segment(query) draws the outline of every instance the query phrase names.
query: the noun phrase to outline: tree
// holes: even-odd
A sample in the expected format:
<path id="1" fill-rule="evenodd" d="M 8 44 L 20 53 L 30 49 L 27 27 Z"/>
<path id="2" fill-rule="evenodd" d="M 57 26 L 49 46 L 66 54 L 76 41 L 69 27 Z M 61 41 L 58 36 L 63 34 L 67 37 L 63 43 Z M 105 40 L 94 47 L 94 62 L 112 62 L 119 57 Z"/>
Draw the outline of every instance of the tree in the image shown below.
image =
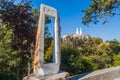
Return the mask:
<path id="1" fill-rule="evenodd" d="M 51 60 L 53 53 L 53 47 L 54 49 L 53 45 L 53 41 L 52 40 L 50 47 L 48 47 L 45 51 L 44 57 L 45 63 L 50 62 L 52 62 L 52 58 Z"/>
<path id="2" fill-rule="evenodd" d="M 115 15 L 120 15 L 119 11 L 120 9 L 120 0 L 92 0 L 92 3 L 90 4 L 90 8 L 89 8 L 85 10 L 82 11 L 85 13 L 85 14 L 83 18 L 83 22 L 82 20 L 83 24 L 87 25 L 91 22 L 95 23 L 96 24 L 100 21 L 102 21 L 103 24 L 107 22 L 108 22 L 109 17 L 111 17 Z"/>
<path id="3" fill-rule="evenodd" d="M 98 69 L 108 68 L 112 66 L 119 65 L 119 60 L 118 62 L 120 50 L 120 45 L 119 41 L 115 40 L 103 42 L 104 41 L 100 38 L 94 37 L 90 37 L 90 36 L 86 39 L 78 37 L 67 36 L 66 39 L 62 39 L 62 47 L 61 51 L 63 52 L 61 52 L 62 58 L 61 65 L 61 69 L 64 70 L 68 71 L 71 74 L 69 75 L 73 75 L 86 72 L 91 71 Z M 118 54 L 118 58 L 117 56 Z M 77 71 L 76 69 L 77 67 Z"/>
<path id="4" fill-rule="evenodd" d="M 33 53 L 35 40 L 36 28 L 36 26 L 35 28 L 38 19 L 34 18 L 33 11 L 32 13 L 32 8 L 30 2 L 31 1 L 24 0 L 20 0 L 20 2 L 18 3 L 15 2 L 15 0 L 1 0 L 0 3 L 0 13 L 2 14 L 1 18 L 3 22 L 3 24 L 6 24 L 6 27 L 10 29 L 12 29 L 13 34 L 12 35 L 12 42 L 11 40 L 12 48 L 17 51 L 18 51 L 18 53 L 16 57 L 20 58 L 20 61 L 16 67 L 16 69 L 14 71 L 19 75 L 20 75 L 21 79 L 26 73 L 27 75 L 28 70 L 33 70 L 32 69 L 32 67 L 30 67 L 31 69 L 28 69 L 29 64 L 29 63 L 32 64 L 32 57 L 31 57 Z M 28 65 L 26 65 L 27 63 Z"/>
<path id="5" fill-rule="evenodd" d="M 120 42 L 117 40 L 115 39 L 111 41 L 105 41 L 108 42 L 110 43 L 110 46 L 114 54 L 118 54 L 120 51 Z"/>
<path id="6" fill-rule="evenodd" d="M 0 26 L 0 71 L 9 71 L 13 70 L 14 72 L 14 69 L 17 65 L 19 63 L 20 59 L 21 58 L 17 57 L 16 56 L 18 52 L 16 51 L 11 47 L 12 37 L 13 32 L 12 29 L 8 29 L 5 25 L 1 25 L 3 26 Z"/>
<path id="7" fill-rule="evenodd" d="M 114 55 L 112 66 L 120 66 L 120 53 L 116 55 Z"/>
<path id="8" fill-rule="evenodd" d="M 92 71 L 97 69 L 97 64 L 93 63 L 91 58 L 90 58 L 86 56 L 81 55 L 77 49 L 75 49 L 67 47 L 62 47 L 61 58 L 62 58 L 61 61 L 62 59 L 61 64 L 61 70 L 64 70 L 70 73 L 70 75 L 74 75 L 86 72 Z"/>

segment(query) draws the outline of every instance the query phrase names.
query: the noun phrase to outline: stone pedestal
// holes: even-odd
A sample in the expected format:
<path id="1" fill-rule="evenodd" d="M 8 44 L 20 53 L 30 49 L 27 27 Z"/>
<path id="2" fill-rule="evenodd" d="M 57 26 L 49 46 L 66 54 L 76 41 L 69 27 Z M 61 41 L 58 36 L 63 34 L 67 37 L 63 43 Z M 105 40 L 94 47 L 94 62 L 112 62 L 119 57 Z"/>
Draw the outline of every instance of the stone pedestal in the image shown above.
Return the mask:
<path id="1" fill-rule="evenodd" d="M 45 76 L 41 77 L 43 76 L 38 76 L 34 74 L 31 74 L 24 78 L 23 80 L 69 80 L 69 73 L 65 72 L 61 72 L 53 75 Z"/>

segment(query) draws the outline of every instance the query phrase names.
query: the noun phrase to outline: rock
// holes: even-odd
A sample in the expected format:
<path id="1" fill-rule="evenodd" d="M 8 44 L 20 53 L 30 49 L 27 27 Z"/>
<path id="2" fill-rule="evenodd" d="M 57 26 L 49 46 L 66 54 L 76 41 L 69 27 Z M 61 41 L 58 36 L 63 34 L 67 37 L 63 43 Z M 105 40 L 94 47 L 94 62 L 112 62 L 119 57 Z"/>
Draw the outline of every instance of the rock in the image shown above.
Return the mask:
<path id="1" fill-rule="evenodd" d="M 65 72 L 61 72 L 53 75 L 45 76 L 38 76 L 34 74 L 31 74 L 24 78 L 23 80 L 69 80 L 69 73 Z"/>
<path id="2" fill-rule="evenodd" d="M 120 80 L 120 66 L 119 66 L 117 67 L 116 67 L 104 69 L 99 70 L 87 73 L 83 74 L 81 74 L 71 77 L 70 80 Z"/>

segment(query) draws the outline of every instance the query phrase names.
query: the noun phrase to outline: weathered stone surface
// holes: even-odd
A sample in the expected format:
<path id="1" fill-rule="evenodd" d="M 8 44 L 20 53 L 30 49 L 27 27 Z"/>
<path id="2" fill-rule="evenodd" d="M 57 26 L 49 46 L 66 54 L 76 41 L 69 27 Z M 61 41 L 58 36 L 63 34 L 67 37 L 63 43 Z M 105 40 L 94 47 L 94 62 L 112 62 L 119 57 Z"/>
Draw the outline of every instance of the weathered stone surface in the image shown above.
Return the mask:
<path id="1" fill-rule="evenodd" d="M 42 77 L 44 76 L 38 76 L 34 74 L 28 76 L 23 79 L 24 80 L 69 80 L 69 74 L 66 72 L 60 72 L 62 73 L 53 74 L 55 75 L 46 76 Z"/>
<path id="2" fill-rule="evenodd" d="M 43 76 L 55 74 L 59 72 L 60 70 L 59 71 L 61 59 L 60 44 L 61 40 L 59 39 L 61 38 L 60 31 L 61 33 L 59 18 L 57 12 L 58 11 L 54 8 L 43 4 L 41 4 L 40 17 L 39 23 L 38 26 L 38 31 L 40 32 L 37 32 L 37 38 L 35 39 L 38 39 L 37 44 L 38 42 L 37 47 L 35 52 L 38 52 L 34 54 L 38 56 L 37 57 L 36 56 L 34 60 L 35 62 L 34 69 L 34 73 L 38 75 Z M 50 16 L 54 18 L 55 18 L 54 27 L 54 41 L 53 39 L 54 43 L 54 47 L 53 51 L 54 49 L 53 53 L 54 51 L 53 56 L 53 62 L 51 63 L 44 64 L 44 37 L 45 33 L 44 35 L 45 27 L 45 17 L 48 16 L 48 17 Z"/>
<path id="3" fill-rule="evenodd" d="M 40 17 L 39 21 L 37 34 L 36 37 L 36 48 L 35 52 L 34 65 L 34 73 L 29 75 L 22 79 L 25 80 L 68 80 L 69 78 L 69 74 L 66 72 L 60 72 L 61 55 L 60 48 L 61 48 L 60 44 L 61 40 L 61 36 L 60 34 L 61 30 L 60 25 L 60 21 L 58 16 L 57 11 L 56 9 L 46 5 L 42 4 L 41 7 L 40 13 Z M 49 16 L 54 18 L 55 19 L 54 26 L 54 38 L 53 36 L 54 40 L 53 38 L 54 43 L 53 56 L 53 61 L 52 63 L 48 63 L 44 64 L 44 41 L 45 35 L 44 37 L 45 33 L 44 35 L 45 27 L 45 19 L 46 15 L 48 18 Z"/>
<path id="4" fill-rule="evenodd" d="M 83 75 L 81 74 L 71 78 L 70 80 L 120 80 L 120 66 L 117 67 L 111 68 L 110 68 L 99 70 L 89 73 L 87 73 Z"/>

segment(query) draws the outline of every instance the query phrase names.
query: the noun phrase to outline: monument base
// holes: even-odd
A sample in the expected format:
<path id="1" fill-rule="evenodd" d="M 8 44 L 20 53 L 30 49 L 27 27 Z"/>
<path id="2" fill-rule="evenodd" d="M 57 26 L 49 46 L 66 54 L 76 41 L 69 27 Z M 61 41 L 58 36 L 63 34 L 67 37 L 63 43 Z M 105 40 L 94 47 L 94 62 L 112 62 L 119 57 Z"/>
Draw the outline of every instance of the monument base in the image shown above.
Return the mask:
<path id="1" fill-rule="evenodd" d="M 34 74 L 31 74 L 27 76 L 24 78 L 22 79 L 25 80 L 69 80 L 69 73 L 67 72 L 61 72 L 53 75 L 45 76 L 38 76 Z"/>

